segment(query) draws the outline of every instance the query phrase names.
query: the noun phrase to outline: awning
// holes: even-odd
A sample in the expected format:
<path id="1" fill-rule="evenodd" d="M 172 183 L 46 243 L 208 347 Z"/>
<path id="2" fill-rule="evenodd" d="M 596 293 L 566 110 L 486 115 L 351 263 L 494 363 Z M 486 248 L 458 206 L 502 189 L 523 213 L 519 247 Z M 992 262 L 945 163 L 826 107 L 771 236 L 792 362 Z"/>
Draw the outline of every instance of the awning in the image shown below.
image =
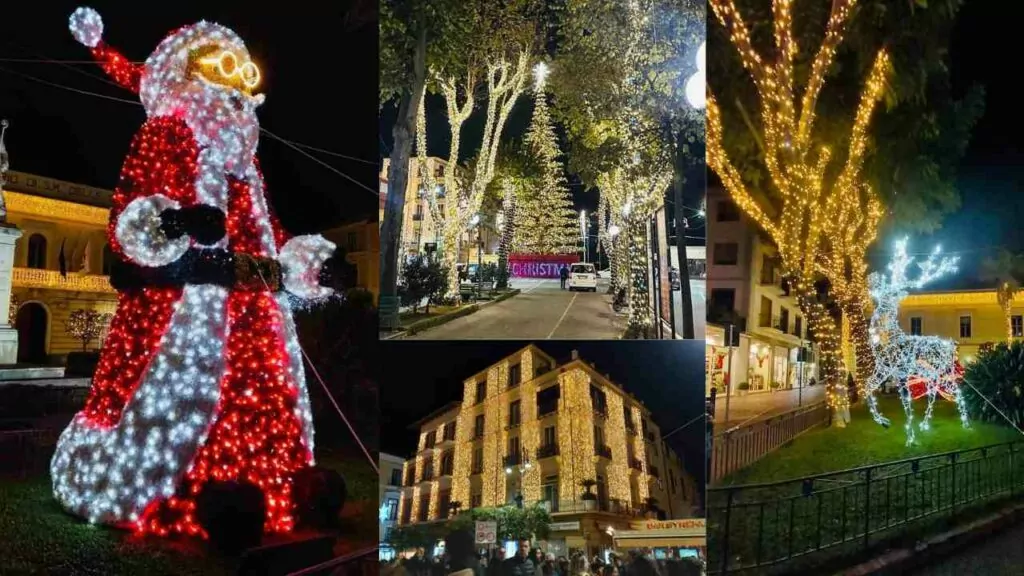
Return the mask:
<path id="1" fill-rule="evenodd" d="M 702 548 L 706 547 L 706 538 L 666 538 L 662 537 L 652 538 L 623 538 L 615 537 L 615 547 L 619 549 L 654 548 L 679 548 L 683 547 L 698 548 Z"/>

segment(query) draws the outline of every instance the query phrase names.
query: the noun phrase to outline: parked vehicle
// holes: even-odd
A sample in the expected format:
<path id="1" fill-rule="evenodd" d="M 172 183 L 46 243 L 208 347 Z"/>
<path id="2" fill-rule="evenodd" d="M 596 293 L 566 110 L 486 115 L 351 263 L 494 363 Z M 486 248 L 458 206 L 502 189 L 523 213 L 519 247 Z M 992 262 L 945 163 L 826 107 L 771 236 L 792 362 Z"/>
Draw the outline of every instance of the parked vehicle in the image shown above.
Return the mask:
<path id="1" fill-rule="evenodd" d="M 587 290 L 596 292 L 597 288 L 597 273 L 594 265 L 590 263 L 575 263 L 570 266 L 569 275 L 567 286 L 569 290 Z"/>

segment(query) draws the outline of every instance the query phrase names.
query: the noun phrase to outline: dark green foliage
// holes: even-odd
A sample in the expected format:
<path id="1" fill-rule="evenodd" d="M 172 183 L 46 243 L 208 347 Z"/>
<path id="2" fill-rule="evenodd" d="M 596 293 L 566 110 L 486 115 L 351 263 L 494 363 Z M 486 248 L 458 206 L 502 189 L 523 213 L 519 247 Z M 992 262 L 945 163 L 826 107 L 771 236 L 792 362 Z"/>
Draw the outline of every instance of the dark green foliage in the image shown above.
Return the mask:
<path id="1" fill-rule="evenodd" d="M 961 388 L 972 419 L 1020 429 L 1024 426 L 1024 342 L 1015 341 L 1009 344 L 1000 343 L 979 355 L 975 362 L 967 364 Z"/>
<path id="2" fill-rule="evenodd" d="M 337 526 L 338 518 L 347 496 L 347 490 L 344 478 L 338 471 L 318 466 L 301 470 L 295 474 L 293 493 L 297 504 L 296 515 L 300 525 L 320 529 L 329 529 Z"/>
<path id="3" fill-rule="evenodd" d="M 415 255 L 409 259 L 403 271 L 403 278 L 402 305 L 411 306 L 415 314 L 422 300 L 427 297 L 426 312 L 429 313 L 429 307 L 431 303 L 438 303 L 437 298 L 445 293 L 447 287 L 448 277 L 446 268 L 439 259 L 423 255 Z"/>
<path id="4" fill-rule="evenodd" d="M 65 366 L 65 377 L 75 377 L 92 378 L 99 361 L 100 353 L 98 352 L 75 351 L 68 353 Z"/>

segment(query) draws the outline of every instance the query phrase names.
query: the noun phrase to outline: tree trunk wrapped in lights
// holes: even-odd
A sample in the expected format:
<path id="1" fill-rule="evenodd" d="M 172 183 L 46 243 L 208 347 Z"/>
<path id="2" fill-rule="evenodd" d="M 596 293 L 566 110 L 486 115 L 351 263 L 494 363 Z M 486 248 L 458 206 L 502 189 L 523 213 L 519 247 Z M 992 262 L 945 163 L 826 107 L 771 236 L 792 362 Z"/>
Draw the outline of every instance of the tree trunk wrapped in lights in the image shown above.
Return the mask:
<path id="1" fill-rule="evenodd" d="M 487 99 L 484 128 L 478 157 L 474 167 L 463 176 L 458 175 L 454 167 L 458 165 L 462 127 L 474 109 L 475 93 L 482 82 L 475 68 L 469 67 L 461 80 L 451 76 L 444 76 L 437 79 L 444 97 L 451 131 L 451 148 L 441 190 L 436 186 L 426 189 L 424 195 L 428 201 L 432 217 L 436 215 L 435 225 L 442 229 L 442 258 L 450 273 L 446 298 L 452 300 L 460 299 L 457 264 L 462 236 L 468 230 L 471 217 L 478 212 L 483 201 L 485 191 L 493 178 L 499 143 L 506 122 L 518 98 L 525 89 L 531 55 L 530 49 L 522 49 L 511 60 L 503 56 L 491 56 L 484 65 Z M 437 201 L 442 192 L 445 198 L 443 209 Z"/>
<path id="2" fill-rule="evenodd" d="M 559 161 L 560 151 L 546 100 L 545 81 L 548 73 L 546 65 L 542 63 L 535 67 L 534 99 L 535 103 L 532 118 L 524 140 L 530 155 L 540 170 L 539 178 L 535 181 L 535 185 L 522 190 L 519 206 L 521 218 L 515 243 L 519 251 L 535 254 L 563 254 L 577 251 L 578 225 L 563 167 Z"/>
<path id="3" fill-rule="evenodd" d="M 665 191 L 672 177 L 671 169 L 656 162 L 638 162 L 634 160 L 631 165 L 618 167 L 609 172 L 599 175 L 598 180 L 602 195 L 606 197 L 615 223 L 614 214 L 620 214 L 621 231 L 615 241 L 617 254 L 620 259 L 613 272 L 613 278 L 618 273 L 628 273 L 628 280 L 625 284 L 628 294 L 629 308 L 628 331 L 631 335 L 646 335 L 652 324 L 649 278 L 650 273 L 648 253 L 648 225 L 650 217 L 663 204 Z"/>
<path id="4" fill-rule="evenodd" d="M 775 205 L 767 206 L 753 196 L 724 149 L 721 111 L 710 88 L 707 106 L 707 160 L 739 207 L 766 232 L 777 245 L 785 274 L 819 344 L 822 376 L 828 386 L 827 403 L 839 412 L 841 426 L 847 418 L 849 402 L 845 384 L 839 376 L 840 347 L 838 327 L 818 298 L 813 283 L 823 276 L 832 284 L 832 294 L 841 307 L 854 310 L 863 297 L 864 276 L 863 251 L 874 239 L 883 207 L 861 176 L 868 123 L 883 89 L 890 62 L 885 49 L 879 51 L 862 94 L 850 136 L 846 162 L 831 182 L 826 182 L 832 150 L 813 133 L 817 101 L 856 0 L 834 0 L 824 39 L 812 62 L 809 78 L 801 94 L 795 87 L 794 59 L 798 48 L 792 33 L 791 0 L 773 2 L 775 57 L 773 62 L 753 48 L 749 31 L 732 0 L 711 0 L 710 4 L 752 78 L 760 105 L 762 127 L 757 137 L 772 190 L 777 194 Z M 865 337 L 858 321 L 856 339 Z"/>
<path id="5" fill-rule="evenodd" d="M 510 275 L 508 268 L 508 256 L 510 252 L 517 220 L 516 209 L 515 186 L 511 178 L 505 178 L 502 183 L 504 191 L 503 202 L 501 210 L 501 236 L 498 254 L 498 288 L 507 288 Z"/>

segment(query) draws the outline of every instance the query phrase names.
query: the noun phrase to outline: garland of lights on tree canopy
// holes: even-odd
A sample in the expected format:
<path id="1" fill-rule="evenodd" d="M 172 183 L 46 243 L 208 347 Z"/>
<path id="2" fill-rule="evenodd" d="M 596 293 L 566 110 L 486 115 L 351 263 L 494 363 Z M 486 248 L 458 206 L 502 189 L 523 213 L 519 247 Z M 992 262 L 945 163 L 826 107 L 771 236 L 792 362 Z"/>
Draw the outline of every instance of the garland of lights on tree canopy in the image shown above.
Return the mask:
<path id="1" fill-rule="evenodd" d="M 840 374 L 840 330 L 816 292 L 815 283 L 820 278 L 829 279 L 831 295 L 849 318 L 859 352 L 866 350 L 866 248 L 874 241 L 883 212 L 879 199 L 861 177 L 868 125 L 883 88 L 891 64 L 884 48 L 878 52 L 860 99 L 847 146 L 846 161 L 840 170 L 829 170 L 834 146 L 822 141 L 814 129 L 818 99 L 857 0 L 834 0 L 823 40 L 813 60 L 803 92 L 795 87 L 797 42 L 792 33 L 791 1 L 772 2 L 776 59 L 772 62 L 754 48 L 749 30 L 732 0 L 709 0 L 718 22 L 724 27 L 752 79 L 760 105 L 761 131 L 757 134 L 770 189 L 775 194 L 776 205 L 766 206 L 750 192 L 738 169 L 732 163 L 724 147 L 721 110 L 710 87 L 707 104 L 707 163 L 718 175 L 734 201 L 776 243 L 790 287 L 819 345 L 821 376 L 828 386 L 827 399 L 829 406 L 845 412 L 849 406 L 848 393 Z"/>
<path id="2" fill-rule="evenodd" d="M 578 251 L 579 228 L 563 168 L 558 159 L 561 153 L 559 149 L 546 99 L 546 79 L 549 72 L 547 64 L 539 63 L 534 68 L 534 110 L 524 141 L 530 154 L 540 169 L 539 177 L 531 182 L 535 185 L 523 187 L 520 193 L 515 243 L 517 252 L 532 254 L 564 254 Z"/>
<path id="3" fill-rule="evenodd" d="M 255 112 L 265 96 L 256 93 L 261 74 L 242 41 L 232 30 L 207 21 L 184 27 L 168 35 L 141 66 L 103 42 L 103 23 L 97 11 L 80 7 L 70 17 L 70 30 L 118 84 L 138 94 L 148 117 L 132 141 L 114 194 L 107 239 L 119 260 L 110 278 L 120 297 L 86 403 L 60 437 L 50 466 L 54 492 L 62 507 L 90 521 L 164 535 L 171 533 L 204 534 L 196 519 L 196 497 L 209 481 L 251 482 L 262 490 L 266 504 L 265 531 L 288 532 L 294 525 L 293 474 L 313 464 L 314 433 L 299 344 L 291 314 L 293 301 L 317 302 L 334 292 L 320 284 L 320 271 L 335 247 L 320 236 L 288 236 L 270 210 L 255 153 L 260 129 Z"/>
<path id="4" fill-rule="evenodd" d="M 899 303 L 907 296 L 910 289 L 919 289 L 939 277 L 956 270 L 957 257 L 944 258 L 936 262 L 941 249 L 937 247 L 927 260 L 917 263 L 921 273 L 916 280 L 910 280 L 905 272 L 914 259 L 907 252 L 907 238 L 896 243 L 894 256 L 888 267 L 889 276 L 876 272 L 869 276 L 870 293 L 875 305 L 870 324 L 870 338 L 875 370 L 866 385 L 868 405 L 874 420 L 887 428 L 891 422 L 879 411 L 875 395 L 886 382 L 895 380 L 906 416 L 905 428 L 907 446 L 915 442 L 914 414 L 912 402 L 915 398 L 913 387 L 923 385 L 928 399 L 926 412 L 919 426 L 922 431 L 928 430 L 936 395 L 943 395 L 956 403 L 964 429 L 969 427 L 967 411 L 957 380 L 956 342 L 933 336 L 909 335 L 903 332 L 898 323 Z"/>

